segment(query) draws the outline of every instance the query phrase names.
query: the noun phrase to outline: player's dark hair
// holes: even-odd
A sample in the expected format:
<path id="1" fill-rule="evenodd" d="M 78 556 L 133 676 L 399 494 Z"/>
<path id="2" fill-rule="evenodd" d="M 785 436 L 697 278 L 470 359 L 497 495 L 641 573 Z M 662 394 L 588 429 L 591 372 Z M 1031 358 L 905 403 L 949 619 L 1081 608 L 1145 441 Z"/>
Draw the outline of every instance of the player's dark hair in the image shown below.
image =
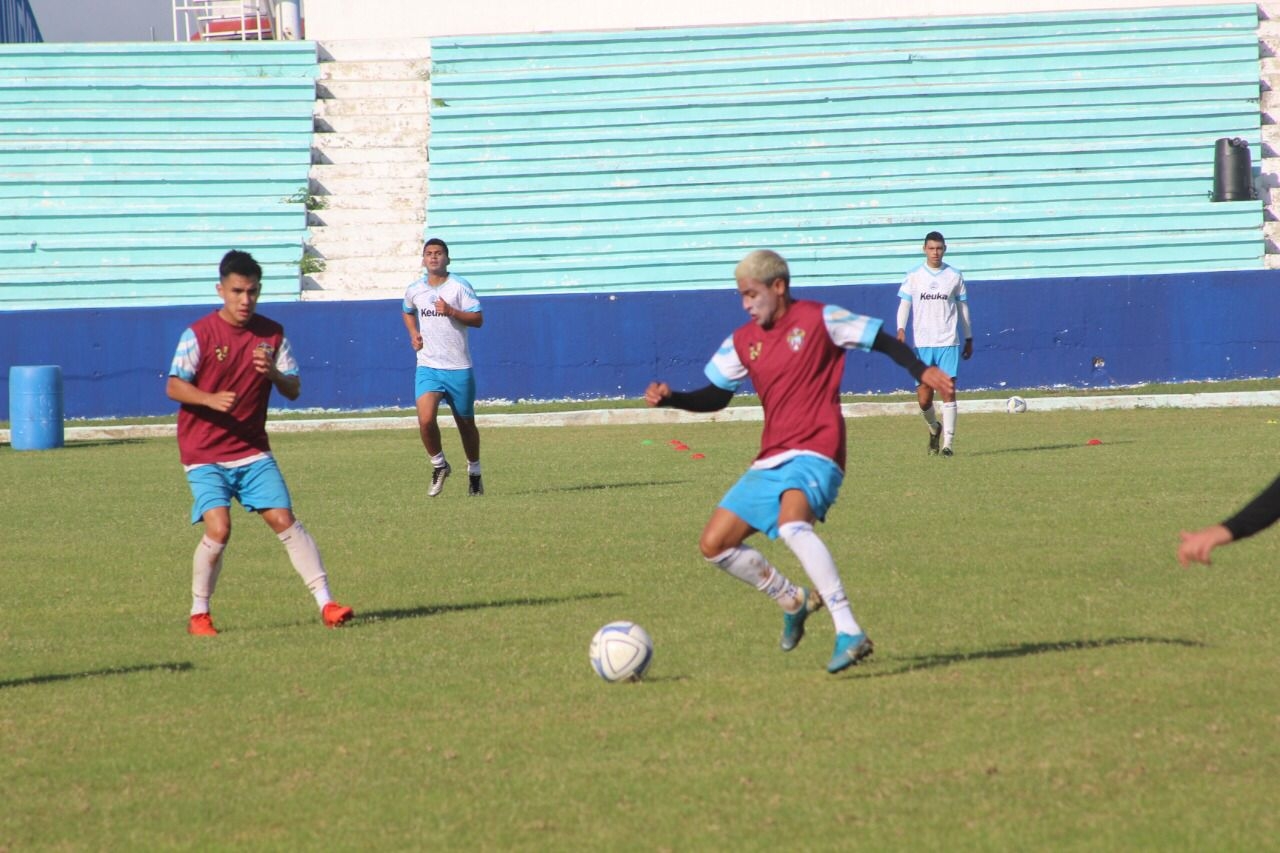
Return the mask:
<path id="1" fill-rule="evenodd" d="M 945 238 L 939 231 L 931 231 L 926 236 L 924 242 L 927 243 L 932 241 L 941 243 L 945 246 Z"/>
<path id="2" fill-rule="evenodd" d="M 262 269 L 258 262 L 248 253 L 240 250 L 231 250 L 224 255 L 220 263 L 219 270 L 220 279 L 224 279 L 233 274 L 240 275 L 258 281 L 262 278 Z"/>
<path id="3" fill-rule="evenodd" d="M 426 248 L 434 245 L 442 248 L 446 257 L 449 257 L 449 250 L 447 244 L 442 239 L 433 237 L 425 241 L 423 251 L 425 252 Z"/>

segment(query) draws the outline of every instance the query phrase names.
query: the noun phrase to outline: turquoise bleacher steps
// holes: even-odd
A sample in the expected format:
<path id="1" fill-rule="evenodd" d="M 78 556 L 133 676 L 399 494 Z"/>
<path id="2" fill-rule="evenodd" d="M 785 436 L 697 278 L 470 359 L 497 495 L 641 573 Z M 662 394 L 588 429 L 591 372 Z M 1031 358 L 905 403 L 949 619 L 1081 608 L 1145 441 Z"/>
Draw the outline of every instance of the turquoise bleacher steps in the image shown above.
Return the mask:
<path id="1" fill-rule="evenodd" d="M 250 250 L 264 266 L 264 301 L 297 300 L 306 221 L 305 198 L 311 155 L 316 60 L 313 42 L 224 42 L 215 44 L 131 43 L 0 45 L 0 310 L 206 303 L 214 299 L 217 263 L 228 247 Z"/>
<path id="2" fill-rule="evenodd" d="M 433 38 L 430 229 L 446 231 L 455 257 L 467 257 L 468 278 L 484 293 L 611 292 L 722 287 L 725 257 L 758 245 L 771 245 L 802 264 L 812 284 L 873 284 L 898 280 L 924 230 L 942 225 L 974 279 L 998 280 L 1258 270 L 1268 263 L 1263 235 L 1263 202 L 1212 203 L 1214 141 L 1225 136 L 1246 138 L 1265 175 L 1274 175 L 1272 130 L 1261 127 L 1259 45 L 1259 9 L 1254 3 L 763 26 Z M 654 256 L 662 258 L 660 281 L 654 278 Z"/>

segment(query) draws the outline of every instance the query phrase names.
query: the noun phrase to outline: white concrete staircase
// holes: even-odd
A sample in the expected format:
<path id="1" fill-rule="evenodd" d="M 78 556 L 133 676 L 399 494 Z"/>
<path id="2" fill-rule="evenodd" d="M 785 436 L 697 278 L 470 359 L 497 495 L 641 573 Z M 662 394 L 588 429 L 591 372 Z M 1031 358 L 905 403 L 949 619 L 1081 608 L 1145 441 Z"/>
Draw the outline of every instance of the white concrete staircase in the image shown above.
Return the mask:
<path id="1" fill-rule="evenodd" d="M 309 208 L 310 237 L 304 261 L 302 299 L 318 300 L 399 298 L 419 272 L 427 193 L 430 96 L 428 38 L 398 40 L 320 42 Z"/>

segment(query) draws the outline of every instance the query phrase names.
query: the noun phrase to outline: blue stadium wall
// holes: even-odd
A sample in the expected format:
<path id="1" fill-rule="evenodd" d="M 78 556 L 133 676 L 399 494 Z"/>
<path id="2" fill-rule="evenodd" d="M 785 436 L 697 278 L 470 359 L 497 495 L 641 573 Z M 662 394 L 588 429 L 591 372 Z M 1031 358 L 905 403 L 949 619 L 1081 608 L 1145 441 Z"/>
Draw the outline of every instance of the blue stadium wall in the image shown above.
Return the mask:
<path id="1" fill-rule="evenodd" d="M 970 287 L 976 330 L 976 355 L 962 366 L 961 387 L 1105 386 L 1153 381 L 1187 381 L 1273 376 L 1280 361 L 1280 290 L 1272 272 L 1254 272 L 975 282 Z M 690 292 L 510 296 L 484 299 L 486 325 L 471 334 L 481 399 L 636 398 L 655 377 L 686 387 L 703 385 L 702 367 L 726 334 L 745 319 L 733 288 Z M 63 367 L 67 416 L 94 417 L 169 413 L 175 409 L 162 390 L 174 347 L 183 328 L 211 306 L 0 313 L 0 364 L 57 364 Z M 281 321 L 300 356 L 304 394 L 294 405 L 277 396 L 280 407 L 356 409 L 412 406 L 412 356 L 395 301 L 333 303 L 282 303 L 265 306 L 264 313 Z M 797 293 L 891 320 L 896 308 L 896 284 L 803 288 L 803 269 L 798 270 Z M 908 388 L 910 379 L 880 354 L 851 354 L 843 387 L 850 392 L 884 392 Z M 0 419 L 8 419 L 7 367 L 1 377 Z"/>

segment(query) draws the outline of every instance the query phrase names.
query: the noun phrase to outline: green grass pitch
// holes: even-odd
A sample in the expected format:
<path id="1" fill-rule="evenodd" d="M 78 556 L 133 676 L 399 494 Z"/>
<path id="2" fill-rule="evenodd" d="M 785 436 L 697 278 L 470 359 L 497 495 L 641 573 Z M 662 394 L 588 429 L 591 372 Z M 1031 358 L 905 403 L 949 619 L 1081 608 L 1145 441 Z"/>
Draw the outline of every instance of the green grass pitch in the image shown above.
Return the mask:
<path id="1" fill-rule="evenodd" d="M 284 434 L 273 440 L 300 518 L 321 544 L 335 595 L 358 611 L 350 627 L 329 631 L 266 525 L 239 510 L 213 611 L 221 637 L 186 637 L 191 554 L 200 532 L 186 523 L 190 499 L 172 440 L 89 442 L 50 452 L 0 453 L 0 850 L 270 849 L 607 850 L 1209 850 L 1277 849 L 1280 787 L 1280 529 L 1218 551 L 1213 567 L 1182 570 L 1173 559 L 1178 530 L 1221 520 L 1276 476 L 1280 427 L 1272 408 L 965 415 L 962 404 L 955 459 L 926 458 L 923 422 L 910 416 L 850 420 L 850 474 L 822 534 L 839 562 L 857 616 L 878 646 L 871 661 L 835 678 L 824 673 L 833 633 L 825 611 L 793 654 L 777 651 L 780 613 L 771 602 L 702 561 L 695 543 L 710 509 L 755 454 L 760 424 L 484 430 L 485 498 L 467 498 L 456 431 L 444 435 L 456 473 L 439 499 L 425 498 L 429 468 L 414 431 Z M 590 671 L 586 647 L 599 625 L 624 617 L 641 623 L 655 638 L 655 662 L 643 684 L 606 685 Z M 755 541 L 791 578 L 805 579 L 788 550 Z"/>

